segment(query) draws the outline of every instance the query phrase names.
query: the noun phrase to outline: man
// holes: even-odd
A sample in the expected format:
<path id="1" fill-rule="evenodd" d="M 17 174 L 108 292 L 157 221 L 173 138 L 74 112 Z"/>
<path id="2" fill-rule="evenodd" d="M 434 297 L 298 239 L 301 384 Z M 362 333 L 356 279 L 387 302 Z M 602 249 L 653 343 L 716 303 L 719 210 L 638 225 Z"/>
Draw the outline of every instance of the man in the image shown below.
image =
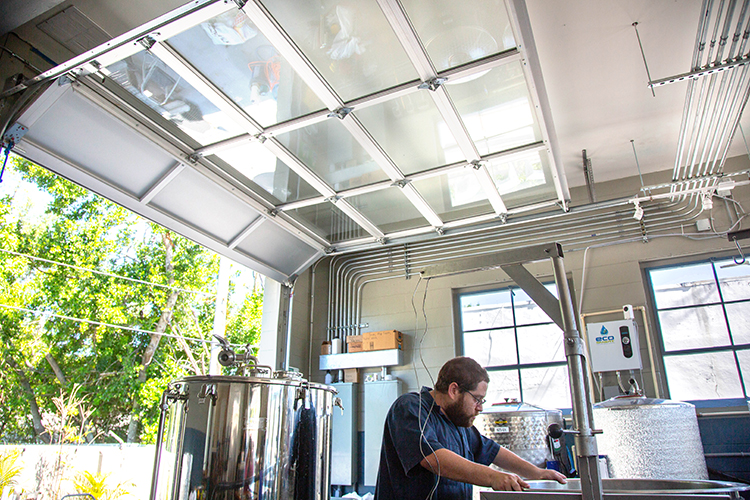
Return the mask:
<path id="1" fill-rule="evenodd" d="M 457 357 L 447 362 L 441 369 L 434 389 L 423 387 L 420 393 L 410 393 L 400 396 L 390 408 L 385 423 L 375 500 L 470 500 L 472 496 L 472 484 L 491 488 L 495 490 L 520 491 L 529 485 L 519 476 L 498 471 L 488 466 L 493 464 L 530 479 L 548 479 L 566 483 L 565 477 L 557 471 L 540 469 L 480 434 L 473 424 L 485 401 L 489 379 L 487 371 L 471 358 Z"/>

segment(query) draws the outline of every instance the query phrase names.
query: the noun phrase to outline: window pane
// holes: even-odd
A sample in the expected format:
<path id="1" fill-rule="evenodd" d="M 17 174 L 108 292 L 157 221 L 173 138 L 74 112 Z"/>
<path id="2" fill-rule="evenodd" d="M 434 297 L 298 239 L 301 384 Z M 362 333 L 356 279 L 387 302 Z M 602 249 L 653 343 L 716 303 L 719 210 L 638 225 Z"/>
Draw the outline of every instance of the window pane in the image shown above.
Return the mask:
<path id="1" fill-rule="evenodd" d="M 664 360 L 669 390 L 671 398 L 677 400 L 691 400 L 737 398 L 743 397 L 739 376 L 733 353 L 729 352 L 709 353 L 678 356 L 665 356 Z"/>
<path id="2" fill-rule="evenodd" d="M 564 339 L 564 335 L 560 328 L 554 324 L 548 325 L 540 325 L 518 328 L 518 343 L 520 363 L 524 364 L 557 361 L 565 361 L 565 356 L 563 344 Z"/>
<path id="3" fill-rule="evenodd" d="M 498 0 L 482 0 L 475 2 L 427 2 L 416 0 L 406 0 L 401 2 L 405 9 L 437 70 L 440 71 L 482 58 L 502 50 L 506 50 L 516 45 L 504 3 Z"/>
<path id="4" fill-rule="evenodd" d="M 240 174 L 253 182 L 276 199 L 278 203 L 285 203 L 319 196 L 318 192 L 285 164 L 271 153 L 267 148 L 255 142 L 218 152 L 216 156 L 227 163 Z"/>
<path id="5" fill-rule="evenodd" d="M 463 331 L 476 330 L 507 326 L 513 325 L 513 313 L 511 305 L 509 289 L 491 292 L 467 295 L 460 296 L 460 303 Z"/>
<path id="6" fill-rule="evenodd" d="M 746 391 L 750 391 L 750 349 L 746 350 L 741 350 L 737 351 L 737 356 L 739 360 L 740 368 L 742 375 Z"/>
<path id="7" fill-rule="evenodd" d="M 537 122 L 533 102 L 529 93 L 521 62 L 510 62 L 494 68 L 474 79 L 453 84 L 449 80 L 446 88 L 475 145 L 481 155 L 505 150 L 518 146 L 535 142 L 542 139 L 540 127 Z"/>
<path id="8" fill-rule="evenodd" d="M 238 135 L 244 131 L 205 97 L 158 58 L 148 51 L 142 51 L 115 63 L 106 68 L 109 77 L 183 132 L 201 144 L 205 145 Z"/>
<path id="9" fill-rule="evenodd" d="M 719 296 L 713 274 L 711 263 L 697 264 L 672 268 L 652 270 L 649 272 L 653 288 L 656 305 L 658 309 L 688 305 L 719 302 Z"/>
<path id="10" fill-rule="evenodd" d="M 329 241 L 333 243 L 361 238 L 369 235 L 366 231 L 332 203 L 327 202 L 319 204 L 292 210 L 291 212 L 311 224 L 316 232 Z"/>
<path id="11" fill-rule="evenodd" d="M 388 233 L 425 226 L 428 224 L 421 214 L 398 187 L 391 187 L 386 189 L 345 198 L 349 202 L 383 232 Z"/>
<path id="12" fill-rule="evenodd" d="M 378 5 L 375 1 L 342 2 L 281 0 L 266 0 L 262 2 L 284 30 L 345 102 L 410 80 L 418 80 L 418 75 Z"/>
<path id="13" fill-rule="evenodd" d="M 420 180 L 414 182 L 414 186 L 423 197 L 444 222 L 448 222 L 469 217 L 491 213 L 493 209 L 488 201 L 483 188 L 473 170 L 468 171 L 463 170 L 458 172 L 453 172 Z"/>
<path id="14" fill-rule="evenodd" d="M 418 92 L 379 104 L 355 110 L 354 114 L 362 123 L 403 173 L 409 174 L 425 170 L 464 159 L 453 136 L 449 130 L 428 92 Z"/>
<path id="15" fill-rule="evenodd" d="M 278 135 L 277 139 L 283 145 L 303 163 L 323 179 L 336 191 L 357 187 L 387 179 L 387 175 L 378 166 L 370 156 L 338 120 L 327 120 L 307 127 Z"/>
<path id="16" fill-rule="evenodd" d="M 658 315 L 666 351 L 670 351 L 703 347 L 722 346 L 730 344 L 729 337 L 722 309 L 720 305 L 665 311 L 659 311 Z"/>
<path id="17" fill-rule="evenodd" d="M 508 329 L 479 332 L 470 332 L 464 334 L 464 355 L 472 358 L 484 367 L 491 366 L 500 366 L 513 364 L 517 364 L 516 347 L 513 329 L 508 327 Z"/>
<path id="18" fill-rule="evenodd" d="M 265 37 L 241 10 L 233 9 L 169 39 L 169 43 L 189 62 L 231 99 L 264 127 L 283 121 L 301 116 L 325 107 L 284 58 L 280 56 Z"/>
<path id="19" fill-rule="evenodd" d="M 523 396 L 524 402 L 546 408 L 571 408 L 571 402 L 568 377 L 567 372 L 567 366 L 526 369 L 521 369 L 521 377 L 523 389 Z"/>
<path id="20" fill-rule="evenodd" d="M 518 372 L 515 368 L 511 370 L 505 370 L 489 371 L 489 375 L 490 381 L 486 398 L 487 402 L 484 406 L 487 408 L 494 404 L 503 402 L 514 398 L 520 401 L 521 397 L 520 388 L 518 377 Z"/>
<path id="21" fill-rule="evenodd" d="M 725 306 L 734 344 L 745 344 L 750 343 L 750 302 L 743 302 L 741 303 L 728 304 Z"/>
<path id="22" fill-rule="evenodd" d="M 540 323 L 547 323 L 552 321 L 550 318 L 522 289 L 513 288 L 516 319 L 516 324 L 520 325 Z M 548 284 L 544 287 L 557 298 L 557 290 L 555 284 Z"/>
<path id="23" fill-rule="evenodd" d="M 723 299 L 726 301 L 750 299 L 750 266 L 744 265 L 734 265 L 733 259 L 718 261 L 714 264 L 719 281 Z"/>

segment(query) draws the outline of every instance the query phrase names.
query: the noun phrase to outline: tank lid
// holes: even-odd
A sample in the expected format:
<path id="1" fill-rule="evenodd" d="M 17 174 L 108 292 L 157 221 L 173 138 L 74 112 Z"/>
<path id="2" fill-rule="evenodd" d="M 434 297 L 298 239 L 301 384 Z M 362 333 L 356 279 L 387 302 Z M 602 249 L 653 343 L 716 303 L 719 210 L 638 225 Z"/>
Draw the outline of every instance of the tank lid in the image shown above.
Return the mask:
<path id="1" fill-rule="evenodd" d="M 668 406 L 675 407 L 695 407 L 692 404 L 684 402 L 665 399 L 648 398 L 643 396 L 633 395 L 619 395 L 602 402 L 597 403 L 592 407 L 596 408 L 612 409 L 628 409 L 640 407 L 655 406 L 659 406 L 664 407 Z"/>
<path id="2" fill-rule="evenodd" d="M 519 412 L 547 412 L 546 409 L 531 404 L 513 400 L 505 402 L 495 403 L 483 409 L 482 413 Z"/>

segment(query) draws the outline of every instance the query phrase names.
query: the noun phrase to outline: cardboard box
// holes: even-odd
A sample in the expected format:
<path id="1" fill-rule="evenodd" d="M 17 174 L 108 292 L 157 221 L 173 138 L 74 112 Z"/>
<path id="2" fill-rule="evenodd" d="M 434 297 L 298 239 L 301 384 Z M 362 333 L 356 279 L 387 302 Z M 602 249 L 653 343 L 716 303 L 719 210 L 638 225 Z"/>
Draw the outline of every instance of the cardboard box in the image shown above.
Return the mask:
<path id="1" fill-rule="evenodd" d="M 356 368 L 349 369 L 344 369 L 344 382 L 349 383 L 359 383 L 359 370 Z"/>
<path id="2" fill-rule="evenodd" d="M 347 352 L 350 353 L 357 352 L 361 352 L 364 350 L 363 343 L 363 335 L 350 335 L 346 337 L 347 347 Z"/>
<path id="3" fill-rule="evenodd" d="M 386 330 L 388 331 L 367 332 L 363 333 L 363 346 L 365 351 L 373 351 L 391 349 L 401 349 L 402 341 L 402 333 L 395 330 Z"/>

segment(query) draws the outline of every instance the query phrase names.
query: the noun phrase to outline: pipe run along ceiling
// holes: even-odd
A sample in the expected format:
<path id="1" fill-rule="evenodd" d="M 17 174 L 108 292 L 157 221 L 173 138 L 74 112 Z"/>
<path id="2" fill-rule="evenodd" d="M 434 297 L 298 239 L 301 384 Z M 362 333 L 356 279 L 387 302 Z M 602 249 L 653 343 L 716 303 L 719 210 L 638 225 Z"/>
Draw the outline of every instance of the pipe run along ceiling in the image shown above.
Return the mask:
<path id="1" fill-rule="evenodd" d="M 558 167 L 555 138 L 524 2 L 493 0 L 418 2 L 414 0 L 376 0 L 339 3 L 284 0 L 247 2 L 240 10 L 234 2 L 197 0 L 40 75 L 35 82 L 54 82 L 21 114 L 16 124 L 29 130 L 17 141 L 16 152 L 100 194 L 278 281 L 287 281 L 326 254 L 411 239 L 422 240 L 480 225 L 501 224 L 511 214 L 557 205 L 565 210 L 569 195 L 566 181 Z"/>

